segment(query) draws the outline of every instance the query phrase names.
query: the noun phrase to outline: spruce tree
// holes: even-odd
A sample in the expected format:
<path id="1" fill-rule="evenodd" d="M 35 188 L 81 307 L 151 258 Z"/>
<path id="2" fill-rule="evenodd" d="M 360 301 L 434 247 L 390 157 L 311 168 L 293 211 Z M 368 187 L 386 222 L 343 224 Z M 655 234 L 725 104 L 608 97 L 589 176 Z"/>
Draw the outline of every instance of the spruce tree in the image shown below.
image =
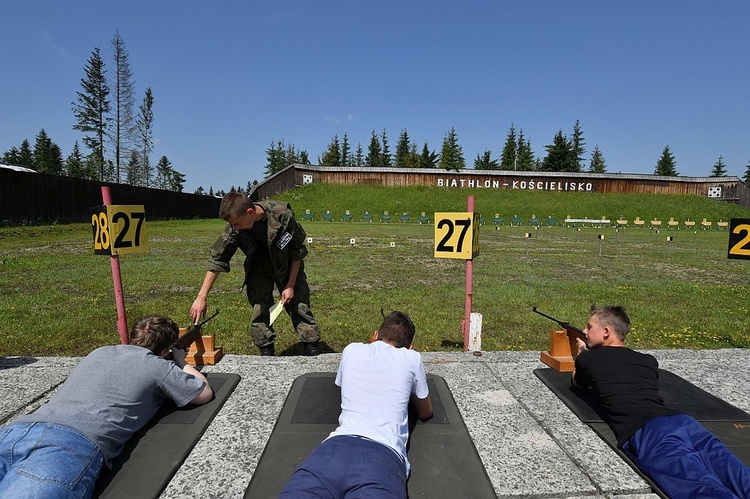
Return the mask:
<path id="1" fill-rule="evenodd" d="M 284 142 L 280 141 L 276 142 L 272 141 L 270 147 L 266 150 L 267 156 L 267 162 L 264 174 L 265 179 L 281 171 L 287 166 L 284 151 Z"/>
<path id="2" fill-rule="evenodd" d="M 340 163 L 341 166 L 350 166 L 351 158 L 350 159 L 351 153 L 350 146 L 348 136 L 345 131 L 341 144 Z"/>
<path id="3" fill-rule="evenodd" d="M 41 173 L 54 174 L 59 175 L 63 173 L 63 163 L 62 154 L 60 148 L 55 144 L 52 141 L 43 128 L 35 138 L 35 145 L 32 153 L 33 161 L 33 169 Z"/>
<path id="4" fill-rule="evenodd" d="M 2 163 L 15 166 L 20 166 L 19 160 L 20 156 L 20 152 L 17 147 L 13 146 L 11 149 L 5 152 L 2 159 Z"/>
<path id="5" fill-rule="evenodd" d="M 505 170 L 517 170 L 517 161 L 518 145 L 516 137 L 516 131 L 513 123 L 512 123 L 508 132 L 503 148 L 500 159 L 500 169 Z"/>
<path id="6" fill-rule="evenodd" d="M 318 160 L 318 164 L 325 166 L 341 166 L 341 153 L 338 135 L 336 134 L 329 144 L 326 150 Z"/>
<path id="7" fill-rule="evenodd" d="M 153 124 L 154 120 L 153 109 L 154 100 L 151 87 L 149 87 L 145 90 L 143 101 L 139 108 L 139 113 L 136 122 L 136 126 L 140 152 L 139 167 L 140 172 L 139 185 L 149 187 L 152 182 L 153 170 L 150 163 L 150 155 L 153 149 Z"/>
<path id="8" fill-rule="evenodd" d="M 518 139 L 516 167 L 517 171 L 532 171 L 534 168 L 534 157 L 530 140 L 524 138 L 523 129 L 519 130 Z"/>
<path id="9" fill-rule="evenodd" d="M 387 137 L 386 131 L 387 130 L 383 129 L 382 136 L 382 150 L 380 162 L 379 166 L 386 167 L 392 167 L 392 160 Z"/>
<path id="10" fill-rule="evenodd" d="M 722 177 L 727 176 L 727 171 L 726 164 L 723 159 L 723 155 L 722 157 L 721 154 L 716 162 L 713 166 L 712 171 L 710 177 Z"/>
<path id="11" fill-rule="evenodd" d="M 459 171 L 467 166 L 464 158 L 462 148 L 459 144 L 455 128 L 452 128 L 446 135 L 444 139 L 439 162 L 439 167 L 449 171 L 452 170 Z"/>
<path id="12" fill-rule="evenodd" d="M 603 155 L 599 149 L 597 144 L 592 152 L 588 171 L 592 173 L 606 173 L 606 164 Z"/>
<path id="13" fill-rule="evenodd" d="M 487 148 L 482 155 L 478 154 L 474 161 L 474 169 L 479 170 L 496 170 L 499 166 L 497 160 L 491 160 L 491 151 Z"/>
<path id="14" fill-rule="evenodd" d="M 585 160 L 584 153 L 585 155 L 585 143 L 582 130 L 580 126 L 580 120 L 576 120 L 573 130 L 572 142 L 573 154 L 573 160 L 575 165 L 575 169 L 571 171 L 579 172 L 583 171 L 583 164 Z"/>
<path id="15" fill-rule="evenodd" d="M 381 156 L 381 148 L 380 141 L 377 135 L 373 129 L 371 134 L 371 138 L 370 143 L 368 147 L 368 152 L 365 158 L 365 163 L 367 166 L 376 167 L 380 166 Z"/>
<path id="16" fill-rule="evenodd" d="M 554 137 L 553 144 L 545 146 L 547 155 L 542 162 L 541 167 L 542 171 L 574 172 L 578 171 L 572 143 L 563 133 L 560 129 Z"/>
<path id="17" fill-rule="evenodd" d="M 749 160 L 747 166 L 746 164 L 746 169 L 744 174 L 742 178 L 743 178 L 743 180 L 746 184 L 750 185 L 750 162 Z"/>
<path id="18" fill-rule="evenodd" d="M 85 78 L 81 79 L 82 91 L 77 91 L 77 103 L 73 102 L 73 112 L 77 122 L 72 129 L 84 132 L 83 142 L 92 154 L 91 160 L 99 171 L 99 180 L 105 180 L 107 165 L 105 161 L 105 142 L 110 120 L 109 116 L 110 108 L 109 94 L 110 90 L 107 84 L 105 64 L 101 57 L 99 48 L 95 47 L 85 67 Z"/>
<path id="19" fill-rule="evenodd" d="M 680 176 L 676 169 L 675 159 L 668 145 L 664 147 L 664 148 L 655 168 L 654 175 L 663 176 Z"/>
<path id="20" fill-rule="evenodd" d="M 428 168 L 433 169 L 438 167 L 438 156 L 434 151 L 430 151 L 429 147 L 427 142 L 425 141 L 419 160 L 420 168 Z"/>
<path id="21" fill-rule="evenodd" d="M 29 141 L 27 139 L 23 139 L 18 156 L 18 164 L 15 166 L 20 166 L 32 169 L 34 169 L 34 162 L 33 155 Z"/>
<path id="22" fill-rule="evenodd" d="M 67 158 L 65 164 L 65 171 L 68 176 L 78 178 L 89 179 L 96 176 L 87 170 L 85 160 L 80 150 L 78 141 L 75 141 L 72 152 L 70 154 Z"/>
<path id="23" fill-rule="evenodd" d="M 397 143 L 395 155 L 395 167 L 407 167 L 409 162 L 408 158 L 410 147 L 410 142 L 408 134 L 404 128 L 399 136 L 399 139 Z"/>
<path id="24" fill-rule="evenodd" d="M 135 144 L 137 131 L 134 113 L 134 90 L 133 75 L 130 68 L 129 57 L 124 41 L 117 30 L 111 42 L 114 65 L 112 88 L 113 96 L 114 116 L 112 121 L 111 138 L 114 150 L 115 176 L 117 182 L 121 181 L 121 168 L 127 161 L 132 160 L 131 150 Z M 138 174 L 131 176 L 131 181 L 138 183 L 130 185 L 143 185 Z"/>
<path id="25" fill-rule="evenodd" d="M 364 153 L 360 142 L 358 141 L 357 146 L 351 166 L 361 167 L 365 165 Z"/>

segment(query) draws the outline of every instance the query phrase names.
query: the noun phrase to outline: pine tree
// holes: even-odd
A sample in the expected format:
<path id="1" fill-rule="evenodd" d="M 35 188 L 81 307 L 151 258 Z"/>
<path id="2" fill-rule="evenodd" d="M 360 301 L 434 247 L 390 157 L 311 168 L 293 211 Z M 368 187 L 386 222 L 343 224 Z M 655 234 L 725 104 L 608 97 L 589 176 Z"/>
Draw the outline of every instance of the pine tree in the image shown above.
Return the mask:
<path id="1" fill-rule="evenodd" d="M 553 144 L 545 146 L 547 155 L 542 162 L 541 167 L 542 171 L 578 172 L 572 142 L 559 130 L 554 137 Z"/>
<path id="2" fill-rule="evenodd" d="M 365 165 L 373 167 L 379 167 L 381 159 L 381 148 L 380 141 L 374 130 L 373 130 L 371 134 L 371 139 L 370 143 L 368 147 L 368 152 L 365 158 Z"/>
<path id="3" fill-rule="evenodd" d="M 497 160 L 491 160 L 491 151 L 487 149 L 481 156 L 478 152 L 476 159 L 474 161 L 474 169 L 479 170 L 495 170 L 499 168 Z"/>
<path id="4" fill-rule="evenodd" d="M 597 144 L 592 152 L 588 171 L 592 173 L 606 173 L 606 164 L 603 155 L 599 149 Z"/>
<path id="5" fill-rule="evenodd" d="M 429 168 L 433 169 L 438 167 L 438 155 L 434 151 L 430 151 L 430 150 L 426 141 L 423 146 L 422 152 L 420 156 L 419 161 L 420 168 Z"/>
<path id="6" fill-rule="evenodd" d="M 513 123 L 512 123 L 508 132 L 503 148 L 500 159 L 500 169 L 505 170 L 517 170 L 517 160 L 518 146 L 516 138 L 516 131 Z"/>
<path id="7" fill-rule="evenodd" d="M 582 130 L 580 126 L 580 120 L 576 120 L 573 130 L 572 145 L 575 167 L 574 171 L 579 172 L 583 171 L 583 164 L 585 160 L 584 153 L 585 155 L 585 143 Z"/>
<path id="8" fill-rule="evenodd" d="M 746 166 L 746 170 L 743 176 L 743 180 L 746 184 L 750 185 L 750 161 L 748 161 L 748 163 Z"/>
<path id="9" fill-rule="evenodd" d="M 417 146 L 416 142 L 412 141 L 409 146 L 409 150 L 406 157 L 404 166 L 408 168 L 419 168 L 421 164 L 419 152 L 418 154 L 417 150 Z"/>
<path id="10" fill-rule="evenodd" d="M 117 30 L 111 42 L 114 65 L 114 71 L 112 84 L 114 112 L 113 125 L 111 131 L 111 139 L 114 149 L 115 177 L 117 182 L 120 182 L 122 165 L 127 161 L 132 159 L 131 150 L 136 142 L 136 123 L 134 115 L 134 84 L 132 80 L 133 76 L 129 62 L 129 56 L 122 38 Z M 141 185 L 140 175 L 135 175 L 131 181 L 139 183 L 134 185 Z"/>
<path id="11" fill-rule="evenodd" d="M 157 170 L 156 187 L 163 190 L 168 190 L 177 192 L 181 192 L 184 186 L 185 175 L 175 170 L 169 160 L 166 156 L 162 156 L 157 164 L 156 169 Z"/>
<path id="12" fill-rule="evenodd" d="M 110 90 L 107 84 L 105 65 L 100 55 L 100 51 L 97 46 L 93 51 L 84 69 L 86 77 L 81 80 L 82 91 L 77 92 L 77 103 L 73 103 L 73 112 L 77 122 L 72 128 L 86 134 L 82 140 L 92 153 L 91 159 L 99 172 L 99 180 L 105 180 L 105 171 L 107 167 L 105 160 L 105 138 L 108 132 L 110 105 L 109 96 Z"/>
<path id="13" fill-rule="evenodd" d="M 311 164 L 308 156 L 308 152 L 305 150 L 303 150 L 299 152 L 299 158 L 298 162 L 302 164 L 308 165 Z"/>
<path id="14" fill-rule="evenodd" d="M 153 108 L 154 100 L 151 88 L 148 87 L 145 92 L 143 101 L 139 108 L 139 112 L 136 124 L 140 153 L 139 170 L 140 168 L 140 185 L 148 187 L 152 182 L 153 170 L 150 163 L 150 155 L 153 149 L 153 121 L 154 123 Z"/>
<path id="15" fill-rule="evenodd" d="M 727 176 L 727 171 L 726 164 L 723 159 L 723 156 L 720 155 L 718 159 L 714 165 L 710 177 L 722 177 Z"/>
<path id="16" fill-rule="evenodd" d="M 679 174 L 676 170 L 676 166 L 675 159 L 668 145 L 664 147 L 664 148 L 660 158 L 657 163 L 655 168 L 654 175 L 663 176 L 679 176 Z"/>
<path id="17" fill-rule="evenodd" d="M 452 170 L 459 171 L 467 166 L 463 156 L 462 147 L 459 145 L 457 135 L 454 128 L 452 128 L 446 135 L 444 139 L 439 162 L 439 166 L 449 171 Z"/>

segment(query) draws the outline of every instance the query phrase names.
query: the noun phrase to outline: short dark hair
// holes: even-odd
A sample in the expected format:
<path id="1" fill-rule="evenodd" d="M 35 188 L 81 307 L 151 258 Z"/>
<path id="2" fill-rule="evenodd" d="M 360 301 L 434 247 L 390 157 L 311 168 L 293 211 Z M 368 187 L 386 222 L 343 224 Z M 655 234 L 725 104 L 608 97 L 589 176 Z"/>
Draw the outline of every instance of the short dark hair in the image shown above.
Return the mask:
<path id="1" fill-rule="evenodd" d="M 155 316 L 148 316 L 138 320 L 133 326 L 131 330 L 129 344 L 143 347 L 153 352 L 154 354 L 159 355 L 166 349 L 168 349 L 175 343 L 179 336 L 179 329 L 176 323 L 171 319 L 167 317 L 153 315 Z"/>
<path id="2" fill-rule="evenodd" d="M 412 343 L 415 333 L 415 326 L 407 314 L 399 311 L 395 311 L 385 317 L 378 331 L 378 335 L 379 339 L 391 342 L 398 347 L 409 347 Z"/>
<path id="3" fill-rule="evenodd" d="M 245 194 L 237 192 L 231 192 L 223 196 L 220 204 L 219 213 L 220 218 L 227 220 L 233 216 L 239 216 L 245 213 L 248 208 L 252 208 L 254 204 Z"/>
<path id="4" fill-rule="evenodd" d="M 631 323 L 628 315 L 623 306 L 607 306 L 597 307 L 596 304 L 592 304 L 590 308 L 590 316 L 594 316 L 596 315 L 599 321 L 611 327 L 622 341 L 624 340 L 631 328 Z"/>

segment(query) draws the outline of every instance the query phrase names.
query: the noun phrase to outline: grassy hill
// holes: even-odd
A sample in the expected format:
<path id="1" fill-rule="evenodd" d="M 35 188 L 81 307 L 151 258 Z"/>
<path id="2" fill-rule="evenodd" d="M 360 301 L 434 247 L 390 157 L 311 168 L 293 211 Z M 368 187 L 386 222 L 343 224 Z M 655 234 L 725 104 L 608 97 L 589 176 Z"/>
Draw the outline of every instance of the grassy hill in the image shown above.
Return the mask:
<path id="1" fill-rule="evenodd" d="M 423 211 L 430 215 L 436 211 L 466 211 L 468 194 L 475 197 L 475 211 L 480 212 L 489 220 L 497 213 L 507 221 L 513 214 L 525 219 L 534 214 L 543 219 L 550 216 L 563 220 L 568 214 L 575 218 L 599 218 L 605 216 L 613 221 L 621 217 L 632 220 L 636 217 L 649 221 L 653 218 L 661 219 L 665 223 L 671 217 L 680 221 L 688 219 L 700 221 L 705 218 L 714 222 L 722 219 L 750 217 L 750 210 L 739 205 L 719 202 L 703 196 L 690 196 L 643 194 L 607 194 L 576 192 L 552 192 L 480 189 L 469 190 L 431 187 L 417 187 L 343 186 L 312 184 L 285 193 L 276 197 L 289 201 L 298 216 L 307 209 L 316 214 L 316 220 L 320 220 L 320 215 L 328 209 L 340 220 L 340 214 L 349 209 L 357 221 L 365 210 L 376 215 L 388 210 L 392 215 L 408 211 L 414 218 Z"/>

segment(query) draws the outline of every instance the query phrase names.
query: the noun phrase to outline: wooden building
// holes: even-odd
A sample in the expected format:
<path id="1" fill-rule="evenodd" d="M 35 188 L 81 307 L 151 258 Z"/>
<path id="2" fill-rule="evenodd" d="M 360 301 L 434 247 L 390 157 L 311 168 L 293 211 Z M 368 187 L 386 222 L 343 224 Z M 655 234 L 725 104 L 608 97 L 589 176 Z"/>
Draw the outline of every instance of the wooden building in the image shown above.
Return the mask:
<path id="1" fill-rule="evenodd" d="M 706 196 L 719 201 L 737 203 L 750 208 L 750 187 L 736 176 L 718 177 L 671 177 L 642 174 L 630 174 L 510 171 L 504 170 L 463 170 L 458 172 L 435 169 L 348 167 L 331 167 L 311 165 L 293 164 L 257 185 L 252 195 L 254 199 L 266 198 L 296 187 L 313 183 L 344 185 L 354 185 L 365 184 L 394 187 L 409 186 L 429 186 L 477 191 L 487 189 L 512 189 L 546 191 L 621 193 L 673 194 Z"/>

